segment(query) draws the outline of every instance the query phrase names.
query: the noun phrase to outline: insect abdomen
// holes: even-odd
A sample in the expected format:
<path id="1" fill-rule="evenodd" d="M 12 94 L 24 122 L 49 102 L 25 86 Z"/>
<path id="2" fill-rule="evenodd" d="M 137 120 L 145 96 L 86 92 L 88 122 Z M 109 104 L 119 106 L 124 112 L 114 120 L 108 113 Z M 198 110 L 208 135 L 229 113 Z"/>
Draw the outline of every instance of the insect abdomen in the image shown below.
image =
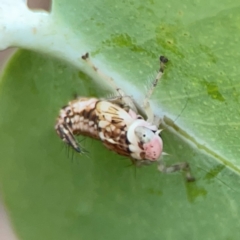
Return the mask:
<path id="1" fill-rule="evenodd" d="M 135 113 L 131 112 L 131 114 L 126 111 L 122 108 L 116 104 L 112 103 L 108 101 L 91 98 L 80 98 L 73 101 L 69 102 L 69 104 L 61 109 L 57 122 L 55 126 L 57 133 L 62 140 L 73 148 L 78 152 L 83 152 L 74 136 L 75 135 L 85 135 L 102 141 L 105 146 L 110 149 L 121 155 L 129 156 L 130 154 L 127 136 L 127 128 L 137 117 Z"/>
<path id="2" fill-rule="evenodd" d="M 79 98 L 75 100 L 68 103 L 69 104 L 61 109 L 57 122 L 55 126 L 55 129 L 60 138 L 65 142 L 72 147 L 78 152 L 82 152 L 82 151 L 77 141 L 73 135 L 85 135 L 90 136 L 94 138 L 99 139 L 97 128 L 97 117 L 95 112 L 95 108 L 96 104 L 99 100 L 94 98 Z"/>
<path id="3" fill-rule="evenodd" d="M 92 98 L 80 98 L 70 102 L 69 104 L 60 110 L 60 114 L 57 120 L 55 128 L 60 138 L 78 152 L 83 152 L 74 136 L 75 135 L 86 135 L 99 140 L 109 149 L 121 155 L 130 157 L 134 159 L 156 161 L 160 155 L 162 150 L 162 141 L 158 135 L 157 127 L 147 122 L 140 116 L 131 110 L 127 111 L 120 106 L 109 101 Z M 153 145 L 153 140 L 155 141 Z"/>

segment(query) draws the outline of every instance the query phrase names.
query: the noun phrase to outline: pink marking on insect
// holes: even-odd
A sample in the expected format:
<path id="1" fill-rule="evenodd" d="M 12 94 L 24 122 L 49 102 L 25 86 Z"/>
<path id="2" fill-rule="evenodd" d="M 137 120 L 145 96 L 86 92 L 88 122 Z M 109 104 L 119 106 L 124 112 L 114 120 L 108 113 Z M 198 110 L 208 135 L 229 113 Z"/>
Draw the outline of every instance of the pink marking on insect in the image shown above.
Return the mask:
<path id="1" fill-rule="evenodd" d="M 161 155 L 163 147 L 163 143 L 161 138 L 157 136 L 154 136 L 152 140 L 150 142 L 143 144 L 144 151 L 146 152 L 146 159 L 148 159 L 152 161 L 156 161 Z"/>

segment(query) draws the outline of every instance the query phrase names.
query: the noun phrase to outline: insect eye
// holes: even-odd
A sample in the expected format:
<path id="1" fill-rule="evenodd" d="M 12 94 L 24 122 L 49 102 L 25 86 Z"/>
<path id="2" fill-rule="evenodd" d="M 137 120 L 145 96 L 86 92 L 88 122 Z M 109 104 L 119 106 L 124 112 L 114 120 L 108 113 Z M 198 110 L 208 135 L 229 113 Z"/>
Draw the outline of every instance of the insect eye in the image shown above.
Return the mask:
<path id="1" fill-rule="evenodd" d="M 136 136 L 139 138 L 140 142 L 145 143 L 150 142 L 154 136 L 155 135 L 153 131 L 152 130 L 142 126 L 138 126 L 140 127 L 136 127 L 135 132 Z"/>

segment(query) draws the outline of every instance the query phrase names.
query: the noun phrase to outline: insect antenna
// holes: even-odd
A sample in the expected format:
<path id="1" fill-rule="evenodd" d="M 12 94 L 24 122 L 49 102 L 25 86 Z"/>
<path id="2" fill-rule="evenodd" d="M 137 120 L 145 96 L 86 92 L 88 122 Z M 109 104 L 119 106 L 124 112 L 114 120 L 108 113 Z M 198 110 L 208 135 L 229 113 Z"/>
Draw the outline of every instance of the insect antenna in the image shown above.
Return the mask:
<path id="1" fill-rule="evenodd" d="M 181 111 L 177 116 L 173 122 L 174 124 L 182 114 L 184 110 L 185 110 L 187 106 L 189 101 L 189 97 L 188 97 L 186 102 L 185 103 L 185 104 Z"/>

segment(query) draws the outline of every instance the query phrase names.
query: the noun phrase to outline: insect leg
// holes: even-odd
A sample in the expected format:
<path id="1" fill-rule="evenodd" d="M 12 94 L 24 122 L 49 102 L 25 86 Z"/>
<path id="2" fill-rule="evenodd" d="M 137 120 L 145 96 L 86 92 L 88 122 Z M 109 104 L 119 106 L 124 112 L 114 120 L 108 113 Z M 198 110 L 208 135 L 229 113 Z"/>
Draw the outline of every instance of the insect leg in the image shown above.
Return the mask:
<path id="1" fill-rule="evenodd" d="M 118 99 L 125 103 L 127 105 L 133 110 L 136 112 L 137 112 L 136 106 L 135 106 L 134 102 L 133 102 L 131 97 L 126 95 L 122 89 L 117 86 L 113 78 L 110 77 L 105 74 L 96 67 L 90 59 L 89 54 L 90 53 L 86 53 L 86 54 L 82 56 L 82 58 L 88 65 L 90 67 L 98 74 L 101 79 L 105 80 L 108 85 L 112 87 L 117 93 L 119 96 L 116 98 Z"/>
<path id="2" fill-rule="evenodd" d="M 160 79 L 161 79 L 164 72 L 164 69 L 165 65 L 168 61 L 168 59 L 166 57 L 162 56 L 161 55 L 159 59 L 160 61 L 160 67 L 159 71 L 150 88 L 147 93 L 143 102 L 143 107 L 147 116 L 147 121 L 153 123 L 155 122 L 154 115 L 152 110 L 150 106 L 149 100 L 152 94 Z"/>
<path id="3" fill-rule="evenodd" d="M 189 164 L 187 162 L 183 162 L 168 166 L 165 166 L 163 160 L 159 160 L 158 165 L 158 169 L 160 172 L 167 173 L 171 173 L 179 171 L 184 171 L 185 173 L 186 180 L 189 182 L 195 181 L 195 178 L 191 175 L 190 168 Z"/>

